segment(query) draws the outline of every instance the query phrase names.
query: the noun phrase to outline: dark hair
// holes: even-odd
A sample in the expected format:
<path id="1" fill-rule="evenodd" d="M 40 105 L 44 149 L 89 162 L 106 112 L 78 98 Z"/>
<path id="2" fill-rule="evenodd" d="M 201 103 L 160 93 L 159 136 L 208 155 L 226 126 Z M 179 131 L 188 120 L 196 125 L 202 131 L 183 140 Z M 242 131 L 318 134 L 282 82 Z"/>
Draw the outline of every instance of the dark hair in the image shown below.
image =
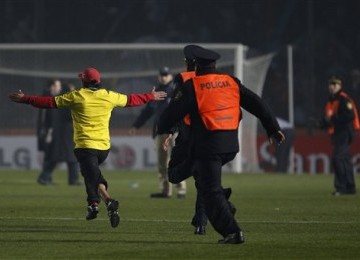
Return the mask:
<path id="1" fill-rule="evenodd" d="M 49 88 L 53 85 L 54 85 L 56 81 L 61 81 L 58 79 L 52 79 L 47 81 L 47 86 L 46 84 L 47 88 Z"/>
<path id="2" fill-rule="evenodd" d="M 83 81 L 83 85 L 85 88 L 96 89 L 100 89 L 102 86 L 101 82 L 91 81 L 92 82 L 87 82 Z"/>

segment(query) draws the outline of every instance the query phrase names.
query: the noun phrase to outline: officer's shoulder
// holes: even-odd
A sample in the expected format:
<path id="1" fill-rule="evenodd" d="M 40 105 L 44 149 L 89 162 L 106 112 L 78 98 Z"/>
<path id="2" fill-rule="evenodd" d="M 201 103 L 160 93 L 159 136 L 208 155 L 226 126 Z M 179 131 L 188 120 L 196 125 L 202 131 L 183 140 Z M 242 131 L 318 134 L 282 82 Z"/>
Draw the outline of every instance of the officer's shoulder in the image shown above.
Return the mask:
<path id="1" fill-rule="evenodd" d="M 352 110 L 353 109 L 353 105 L 352 100 L 345 92 L 342 92 L 343 94 L 338 95 L 338 99 L 340 103 L 341 104 L 347 108 L 348 110 Z"/>
<path id="2" fill-rule="evenodd" d="M 351 102 L 351 99 L 349 95 L 344 92 L 341 93 L 343 94 L 338 95 L 338 99 L 341 101 L 347 102 Z"/>
<path id="3" fill-rule="evenodd" d="M 174 82 L 178 82 L 182 81 L 183 77 L 182 79 L 181 73 L 177 73 L 174 77 L 174 81 L 173 79 Z"/>
<path id="4" fill-rule="evenodd" d="M 190 79 L 186 80 L 183 84 L 183 88 L 185 89 L 189 89 L 189 88 L 193 87 L 193 81 L 191 77 Z"/>
<path id="5" fill-rule="evenodd" d="M 231 77 L 234 81 L 240 85 L 242 85 L 242 84 L 241 80 L 234 76 L 229 74 L 225 74 Z"/>
<path id="6" fill-rule="evenodd" d="M 176 101 L 182 99 L 183 96 L 186 95 L 192 95 L 188 93 L 192 93 L 194 91 L 193 88 L 192 80 L 190 79 L 183 83 L 182 87 L 178 89 L 174 97 L 175 102 Z"/>
<path id="7" fill-rule="evenodd" d="M 184 76 L 183 78 L 182 73 L 178 73 L 174 78 L 174 82 L 177 84 L 181 84 L 184 85 L 187 81 L 191 80 L 191 78 L 186 80 L 184 80 Z"/>

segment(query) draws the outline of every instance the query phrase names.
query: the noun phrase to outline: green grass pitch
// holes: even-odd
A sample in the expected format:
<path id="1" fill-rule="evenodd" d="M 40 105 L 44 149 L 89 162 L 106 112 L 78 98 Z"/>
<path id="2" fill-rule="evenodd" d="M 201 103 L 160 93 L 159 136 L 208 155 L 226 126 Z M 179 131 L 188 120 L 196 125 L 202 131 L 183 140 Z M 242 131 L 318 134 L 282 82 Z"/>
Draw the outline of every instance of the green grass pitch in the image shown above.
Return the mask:
<path id="1" fill-rule="evenodd" d="M 188 180 L 188 194 L 186 200 L 170 199 L 149 199 L 149 193 L 158 191 L 157 174 L 153 173 L 119 171 L 104 172 L 110 184 L 110 192 L 121 204 L 119 212 L 121 219 L 119 227 L 113 230 L 109 225 L 104 204 L 100 205 L 100 212 L 97 220 L 89 221 L 84 220 L 86 204 L 84 186 L 70 187 L 66 184 L 66 173 L 61 171 L 53 173 L 57 186 L 46 187 L 35 184 L 37 173 L 30 171 L 1 171 L 0 176 L 0 259 L 52 259 L 56 258 L 75 259 L 360 259 L 360 196 L 331 197 L 332 176 L 307 176 L 260 174 L 242 174 L 238 175 L 224 174 L 223 179 L 224 187 L 231 186 L 233 190 L 231 201 L 235 204 L 238 210 L 236 216 L 248 240 L 242 245 L 220 245 L 216 243 L 221 237 L 208 225 L 206 236 L 195 236 L 190 221 L 193 213 L 195 193 L 193 179 Z"/>

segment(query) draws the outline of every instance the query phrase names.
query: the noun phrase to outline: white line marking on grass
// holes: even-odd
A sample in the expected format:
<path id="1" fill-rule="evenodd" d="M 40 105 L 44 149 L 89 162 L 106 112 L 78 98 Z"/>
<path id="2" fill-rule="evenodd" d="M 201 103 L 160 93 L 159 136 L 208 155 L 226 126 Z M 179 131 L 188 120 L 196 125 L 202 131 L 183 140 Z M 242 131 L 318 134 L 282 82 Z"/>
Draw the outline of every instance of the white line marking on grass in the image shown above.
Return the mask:
<path id="1" fill-rule="evenodd" d="M 359 222 L 351 221 L 238 221 L 241 223 L 267 224 L 359 224 Z M 0 220 L 37 220 L 44 221 L 48 220 L 65 221 L 85 221 L 85 218 L 58 217 L 0 217 Z M 121 219 L 121 221 L 126 222 L 139 222 L 168 223 L 188 223 L 188 220 L 177 220 L 157 219 L 159 220 L 153 219 L 128 219 L 124 218 L 126 219 Z M 108 218 L 97 218 L 98 221 L 108 221 Z"/>

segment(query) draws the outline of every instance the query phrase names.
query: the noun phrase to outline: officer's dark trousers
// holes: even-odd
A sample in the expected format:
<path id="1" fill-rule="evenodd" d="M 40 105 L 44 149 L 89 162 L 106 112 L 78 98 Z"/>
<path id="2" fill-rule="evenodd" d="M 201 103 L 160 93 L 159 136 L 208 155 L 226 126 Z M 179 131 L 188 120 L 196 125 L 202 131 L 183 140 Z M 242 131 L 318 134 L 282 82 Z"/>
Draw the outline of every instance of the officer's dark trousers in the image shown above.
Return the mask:
<path id="1" fill-rule="evenodd" d="M 332 136 L 333 152 L 333 156 L 332 161 L 335 175 L 334 184 L 336 191 L 343 193 L 355 193 L 356 188 L 355 187 L 354 175 L 353 166 L 350 159 L 350 154 L 349 150 L 354 137 L 353 131 L 346 129 L 347 130 L 339 131 L 335 132 Z"/>
<path id="2" fill-rule="evenodd" d="M 230 161 L 235 157 L 236 153 L 230 153 L 228 154 L 223 154 L 213 155 L 206 158 L 196 158 L 194 167 L 195 166 L 197 178 L 199 185 L 199 190 L 204 202 L 207 216 L 216 231 L 225 237 L 229 234 L 238 232 L 240 229 L 234 217 L 231 212 L 229 204 L 226 199 L 221 184 L 221 173 L 222 165 Z"/>
<path id="3" fill-rule="evenodd" d="M 192 220 L 191 224 L 196 227 L 201 226 L 206 226 L 208 221 L 208 218 L 206 214 L 205 204 L 203 198 L 200 193 L 199 191 L 198 184 L 199 186 L 197 179 L 196 181 L 196 177 L 194 175 L 195 180 L 195 184 L 197 191 L 196 201 L 195 206 L 195 213 L 192 219 Z"/>
<path id="4" fill-rule="evenodd" d="M 185 142 L 177 144 L 173 147 L 171 153 L 171 157 L 168 166 L 168 176 L 169 182 L 174 183 L 172 184 L 177 184 L 185 180 L 193 175 L 192 170 L 193 164 L 193 160 L 189 154 L 189 142 Z"/>
<path id="5" fill-rule="evenodd" d="M 183 143 L 177 144 L 173 147 L 170 161 L 168 167 L 168 178 L 170 183 L 176 184 L 181 182 L 192 176 L 193 176 L 193 169 L 194 161 L 189 154 L 189 145 L 188 141 Z M 195 181 L 195 185 L 197 188 L 197 194 L 195 208 L 195 213 L 191 223 L 194 227 L 201 226 L 205 226 L 208 220 L 206 215 L 204 203 L 202 198 L 199 193 L 198 188 L 198 183 L 194 175 Z"/>
<path id="6" fill-rule="evenodd" d="M 74 150 L 74 152 L 76 157 L 80 165 L 81 174 L 84 178 L 85 186 L 86 186 L 87 198 L 88 203 L 90 204 L 94 202 L 100 203 L 100 197 L 98 193 L 98 188 L 99 184 L 104 184 L 107 189 L 108 185 L 107 182 L 103 176 L 99 167 L 100 164 L 104 162 L 107 157 L 109 153 L 109 150 L 102 150 L 90 149 L 78 148 Z"/>

